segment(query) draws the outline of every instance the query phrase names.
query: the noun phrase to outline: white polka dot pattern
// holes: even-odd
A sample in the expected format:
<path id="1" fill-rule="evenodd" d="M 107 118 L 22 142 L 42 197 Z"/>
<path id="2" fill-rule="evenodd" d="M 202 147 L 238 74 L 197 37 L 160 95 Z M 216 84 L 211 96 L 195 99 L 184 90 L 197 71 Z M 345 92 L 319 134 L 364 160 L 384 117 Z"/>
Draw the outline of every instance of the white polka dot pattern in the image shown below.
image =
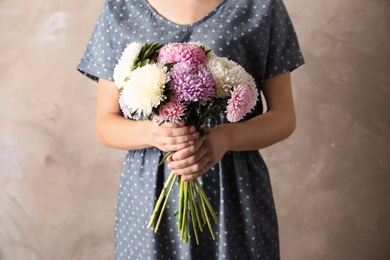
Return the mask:
<path id="1" fill-rule="evenodd" d="M 200 179 L 221 223 L 220 227 L 214 225 L 217 241 L 212 241 L 206 229 L 200 236 L 201 245 L 197 246 L 191 238 L 188 244 L 184 244 L 179 240 L 174 212 L 176 207 L 177 189 L 174 189 L 158 234 L 154 234 L 152 229 L 145 229 L 156 200 L 169 173 L 167 167 L 157 165 L 163 155 L 158 149 L 152 148 L 128 152 L 122 170 L 115 223 L 115 260 L 132 259 L 199 259 L 203 260 L 212 259 L 279 259 L 279 247 L 277 219 L 268 172 L 264 162 L 257 151 L 227 153 L 222 160 Z M 112 80 L 113 69 L 123 50 L 131 42 L 201 42 L 212 48 L 218 55 L 227 57 L 237 62 L 253 75 L 260 91 L 265 79 L 296 68 L 304 63 L 295 32 L 282 0 L 245 0 L 241 1 L 225 0 L 206 17 L 191 25 L 177 25 L 163 18 L 150 7 L 146 0 L 106 0 L 105 6 L 78 67 L 79 71 L 95 80 L 100 77 Z M 260 101 L 255 110 L 248 118 L 262 113 L 262 105 Z"/>

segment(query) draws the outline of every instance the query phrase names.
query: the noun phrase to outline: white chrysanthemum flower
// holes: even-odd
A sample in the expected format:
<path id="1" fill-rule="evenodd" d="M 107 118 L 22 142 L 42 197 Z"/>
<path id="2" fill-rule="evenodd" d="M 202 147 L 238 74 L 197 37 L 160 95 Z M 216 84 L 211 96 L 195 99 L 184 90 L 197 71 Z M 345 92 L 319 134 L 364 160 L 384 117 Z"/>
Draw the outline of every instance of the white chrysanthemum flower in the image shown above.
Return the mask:
<path id="1" fill-rule="evenodd" d="M 216 87 L 216 98 L 222 98 L 230 96 L 230 91 L 236 86 L 242 84 L 246 84 L 250 79 L 247 78 L 251 76 L 245 71 L 245 69 L 235 62 L 224 57 L 219 57 L 213 54 L 211 54 L 206 62 L 206 66 L 212 74 L 215 81 Z"/>
<path id="2" fill-rule="evenodd" d="M 170 79 L 166 66 L 155 64 L 148 64 L 133 70 L 129 81 L 125 82 L 122 92 L 123 97 L 123 101 L 130 109 L 132 113 L 136 112 L 138 114 L 145 116 L 150 116 L 153 108 L 157 108 L 161 101 L 167 98 L 164 94 L 165 86 Z"/>
<path id="3" fill-rule="evenodd" d="M 137 59 L 142 47 L 142 43 L 133 42 L 127 46 L 123 52 L 121 57 L 114 69 L 113 77 L 114 79 L 115 85 L 119 88 L 123 87 L 126 78 L 129 78 L 130 75 L 136 59 Z"/>

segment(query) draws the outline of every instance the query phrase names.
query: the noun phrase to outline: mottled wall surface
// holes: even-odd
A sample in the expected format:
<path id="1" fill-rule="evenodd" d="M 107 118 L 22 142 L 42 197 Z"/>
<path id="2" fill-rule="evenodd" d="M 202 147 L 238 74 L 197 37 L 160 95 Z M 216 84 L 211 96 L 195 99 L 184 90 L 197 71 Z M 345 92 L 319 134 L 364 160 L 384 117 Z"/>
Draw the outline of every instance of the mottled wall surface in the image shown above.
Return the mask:
<path id="1" fill-rule="evenodd" d="M 298 117 L 298 129 L 289 139 L 262 151 L 271 171 L 280 224 L 282 259 L 289 260 L 390 260 L 390 210 L 389 206 L 390 190 L 390 47 L 390 2 L 385 0 L 317 0 L 285 0 L 298 33 L 307 64 L 292 74 Z M 0 7 L 0 162 L 0 260 L 66 260 L 113 259 L 113 221 L 120 166 L 124 152 L 106 148 L 99 144 L 94 135 L 95 84 L 78 73 L 75 69 L 104 1 L 86 1 L 0 0 Z"/>

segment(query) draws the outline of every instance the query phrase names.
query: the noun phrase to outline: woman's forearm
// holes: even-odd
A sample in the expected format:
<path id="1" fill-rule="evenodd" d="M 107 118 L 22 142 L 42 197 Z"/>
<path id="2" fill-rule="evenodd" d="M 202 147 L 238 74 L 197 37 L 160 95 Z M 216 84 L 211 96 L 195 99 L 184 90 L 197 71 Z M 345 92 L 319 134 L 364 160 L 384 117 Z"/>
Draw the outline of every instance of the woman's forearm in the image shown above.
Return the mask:
<path id="1" fill-rule="evenodd" d="M 117 114 L 112 113 L 108 113 L 96 119 L 96 133 L 97 137 L 104 145 L 118 149 L 131 150 L 147 148 L 152 146 L 151 129 L 151 122 L 146 120 L 147 121 L 136 121 L 127 119 Z"/>
<path id="2" fill-rule="evenodd" d="M 292 114 L 285 115 L 275 111 L 271 111 L 244 122 L 220 125 L 218 131 L 221 131 L 224 135 L 228 143 L 227 146 L 227 150 L 234 151 L 257 150 L 270 146 L 289 137 L 295 131 L 295 116 Z"/>

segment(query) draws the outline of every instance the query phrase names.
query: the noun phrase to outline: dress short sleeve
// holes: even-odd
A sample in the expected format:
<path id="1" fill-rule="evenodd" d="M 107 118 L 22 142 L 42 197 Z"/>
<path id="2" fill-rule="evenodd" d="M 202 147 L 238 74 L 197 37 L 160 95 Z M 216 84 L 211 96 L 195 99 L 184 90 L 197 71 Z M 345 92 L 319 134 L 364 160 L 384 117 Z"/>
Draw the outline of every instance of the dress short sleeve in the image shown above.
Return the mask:
<path id="1" fill-rule="evenodd" d="M 284 72 L 293 70 L 304 64 L 304 60 L 300 49 L 298 39 L 291 20 L 286 8 L 282 0 L 273 0 L 271 3 L 269 15 L 270 23 L 270 32 L 269 43 L 265 75 L 265 78 L 272 77 Z"/>
<path id="2" fill-rule="evenodd" d="M 103 78 L 109 80 L 113 80 L 113 72 L 116 62 L 112 42 L 112 38 L 110 35 L 111 20 L 112 18 L 110 14 L 108 2 L 105 0 L 105 5 L 97 22 L 89 41 L 85 51 L 76 69 L 96 82 L 98 78 Z"/>

